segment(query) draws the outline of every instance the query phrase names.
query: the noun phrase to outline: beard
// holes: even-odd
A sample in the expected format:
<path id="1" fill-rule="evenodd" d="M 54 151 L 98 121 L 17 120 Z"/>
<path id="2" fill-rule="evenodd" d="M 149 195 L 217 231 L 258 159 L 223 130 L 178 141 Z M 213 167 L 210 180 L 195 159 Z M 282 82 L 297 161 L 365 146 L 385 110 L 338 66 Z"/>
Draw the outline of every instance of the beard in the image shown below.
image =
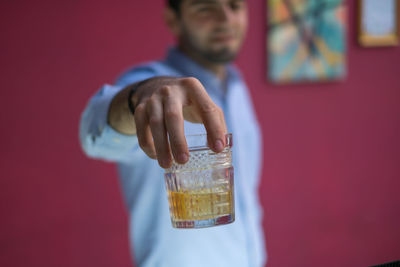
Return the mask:
<path id="1" fill-rule="evenodd" d="M 184 32 L 181 36 L 180 41 L 180 45 L 185 48 L 186 51 L 192 55 L 207 61 L 211 63 L 218 64 L 226 64 L 232 62 L 236 57 L 238 53 L 239 48 L 234 49 L 230 47 L 226 46 L 221 47 L 216 49 L 217 48 L 206 47 L 205 45 L 201 45 L 201 41 L 200 41 L 193 35 L 187 30 L 184 30 Z"/>
<path id="2" fill-rule="evenodd" d="M 201 52 L 201 55 L 210 62 L 220 64 L 226 64 L 231 62 L 236 59 L 237 53 L 226 47 L 225 47 L 216 51 L 212 51 L 210 50 Z"/>

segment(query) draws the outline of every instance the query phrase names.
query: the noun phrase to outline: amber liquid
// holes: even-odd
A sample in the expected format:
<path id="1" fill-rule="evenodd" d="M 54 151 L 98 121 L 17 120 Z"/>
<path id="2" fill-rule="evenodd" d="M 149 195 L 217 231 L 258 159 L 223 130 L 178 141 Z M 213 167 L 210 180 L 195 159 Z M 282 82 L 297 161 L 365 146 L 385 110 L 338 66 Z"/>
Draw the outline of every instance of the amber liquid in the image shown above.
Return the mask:
<path id="1" fill-rule="evenodd" d="M 215 188 L 211 189 L 189 190 L 184 192 L 176 192 L 168 191 L 168 197 L 172 219 L 174 221 L 204 220 L 234 213 L 233 200 L 232 189 L 226 190 L 219 190 Z"/>

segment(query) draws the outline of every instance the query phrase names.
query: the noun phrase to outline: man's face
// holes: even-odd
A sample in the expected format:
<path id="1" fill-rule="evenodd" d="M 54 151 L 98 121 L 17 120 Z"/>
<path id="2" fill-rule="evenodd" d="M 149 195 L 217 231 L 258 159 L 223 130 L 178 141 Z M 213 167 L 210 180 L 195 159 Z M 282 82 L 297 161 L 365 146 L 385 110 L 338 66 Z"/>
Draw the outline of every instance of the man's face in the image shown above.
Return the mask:
<path id="1" fill-rule="evenodd" d="M 221 64 L 230 62 L 235 58 L 240 48 L 246 32 L 248 22 L 247 11 L 247 5 L 245 0 L 183 0 L 181 5 L 180 12 L 178 19 L 178 37 L 180 46 L 188 53 L 197 58 L 213 63 Z"/>

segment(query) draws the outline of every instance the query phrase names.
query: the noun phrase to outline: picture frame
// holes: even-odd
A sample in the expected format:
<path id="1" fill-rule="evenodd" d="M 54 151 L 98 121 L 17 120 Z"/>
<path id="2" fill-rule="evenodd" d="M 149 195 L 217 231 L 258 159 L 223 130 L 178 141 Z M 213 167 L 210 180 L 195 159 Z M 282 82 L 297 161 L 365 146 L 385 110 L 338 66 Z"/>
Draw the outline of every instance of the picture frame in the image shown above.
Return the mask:
<path id="1" fill-rule="evenodd" d="M 347 71 L 346 53 L 347 49 L 347 39 L 346 35 L 347 25 L 347 4 L 345 0 L 267 0 L 267 32 L 266 36 L 267 40 L 267 59 L 268 63 L 267 76 L 269 81 L 276 84 L 341 81 L 346 77 Z"/>
<path id="2" fill-rule="evenodd" d="M 400 25 L 400 0 L 358 0 L 358 41 L 361 46 L 369 47 L 386 46 L 398 46 L 400 38 L 400 33 L 399 29 Z"/>

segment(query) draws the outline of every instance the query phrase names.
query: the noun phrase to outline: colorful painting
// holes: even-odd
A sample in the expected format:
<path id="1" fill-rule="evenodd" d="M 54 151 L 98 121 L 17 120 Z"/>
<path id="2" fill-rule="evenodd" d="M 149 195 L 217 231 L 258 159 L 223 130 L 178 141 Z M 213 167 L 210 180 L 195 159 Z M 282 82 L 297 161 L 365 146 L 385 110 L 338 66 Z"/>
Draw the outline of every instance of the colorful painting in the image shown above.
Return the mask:
<path id="1" fill-rule="evenodd" d="M 346 63 L 345 59 L 346 41 L 345 31 L 346 27 L 346 8 L 344 0 L 268 0 L 268 53 L 269 65 L 268 70 L 269 78 L 274 82 L 280 83 L 308 81 L 334 80 L 344 78 L 346 71 Z"/>

